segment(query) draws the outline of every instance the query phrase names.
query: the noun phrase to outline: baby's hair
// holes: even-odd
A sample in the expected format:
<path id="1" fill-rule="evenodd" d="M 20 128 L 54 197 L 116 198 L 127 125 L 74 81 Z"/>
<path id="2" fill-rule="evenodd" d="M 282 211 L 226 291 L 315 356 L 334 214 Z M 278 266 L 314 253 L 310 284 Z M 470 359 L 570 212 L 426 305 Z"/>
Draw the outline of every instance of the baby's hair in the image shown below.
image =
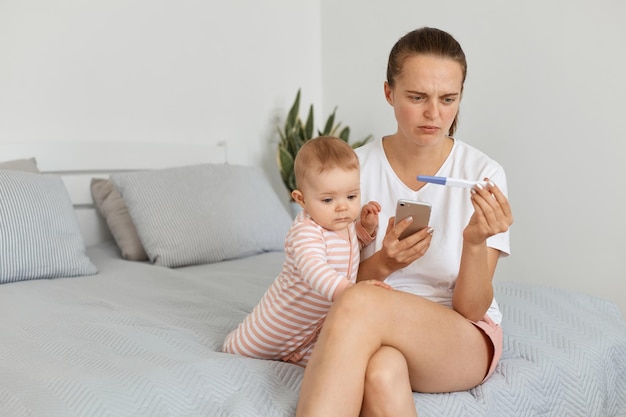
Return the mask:
<path id="1" fill-rule="evenodd" d="M 453 60 L 461 66 L 462 74 L 461 92 L 467 75 L 467 64 L 465 55 L 462 48 L 456 39 L 446 32 L 435 28 L 424 27 L 412 31 L 400 38 L 393 47 L 390 53 L 387 68 L 387 82 L 390 87 L 394 87 L 396 78 L 402 73 L 403 66 L 407 58 L 417 55 L 430 55 Z M 453 136 L 458 123 L 458 113 L 449 130 L 448 135 Z"/>
<path id="2" fill-rule="evenodd" d="M 359 161 L 357 156 L 351 146 L 340 138 L 329 136 L 321 136 L 309 140 L 301 147 L 296 156 L 294 163 L 294 167 L 296 183 L 299 188 L 304 179 L 308 175 L 317 175 L 329 169 L 336 168 L 347 170 L 359 169 Z"/>

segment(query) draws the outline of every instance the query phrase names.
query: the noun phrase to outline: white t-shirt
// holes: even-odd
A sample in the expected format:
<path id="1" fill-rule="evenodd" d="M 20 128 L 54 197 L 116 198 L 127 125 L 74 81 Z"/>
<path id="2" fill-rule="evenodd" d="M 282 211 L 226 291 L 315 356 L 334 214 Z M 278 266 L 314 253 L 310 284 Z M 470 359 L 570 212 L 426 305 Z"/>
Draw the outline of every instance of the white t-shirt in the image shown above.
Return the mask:
<path id="1" fill-rule="evenodd" d="M 381 139 L 355 149 L 361 163 L 361 180 L 362 202 L 377 201 L 381 204 L 382 209 L 379 215 L 379 229 L 375 241 L 363 249 L 361 256 L 366 259 L 381 248 L 389 218 L 395 215 L 396 201 L 401 198 L 430 203 L 432 207 L 430 225 L 434 230 L 430 247 L 425 255 L 408 266 L 391 274 L 385 281 L 395 289 L 412 293 L 450 307 L 452 306 L 452 296 L 459 269 L 463 242 L 462 233 L 474 211 L 470 198 L 470 189 L 447 187 L 435 184 L 427 184 L 418 191 L 414 191 L 405 185 L 397 176 L 386 158 Z M 496 183 L 506 196 L 507 188 L 505 172 L 499 164 L 480 151 L 458 140 L 454 140 L 453 148 L 440 169 L 435 175 L 470 180 L 481 180 L 486 177 Z M 510 254 L 509 231 L 491 237 L 487 241 L 488 246 L 499 250 L 504 255 Z M 489 317 L 497 323 L 501 322 L 502 316 L 494 298 L 488 312 Z M 417 166 L 415 176 L 423 174 Z"/>

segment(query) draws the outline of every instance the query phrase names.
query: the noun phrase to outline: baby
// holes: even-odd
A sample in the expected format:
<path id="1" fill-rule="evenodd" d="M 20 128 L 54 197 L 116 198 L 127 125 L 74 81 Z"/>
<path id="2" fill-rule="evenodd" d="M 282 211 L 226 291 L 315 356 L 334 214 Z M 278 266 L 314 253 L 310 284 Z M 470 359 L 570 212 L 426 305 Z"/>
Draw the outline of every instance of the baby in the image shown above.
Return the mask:
<path id="1" fill-rule="evenodd" d="M 381 206 L 376 202 L 370 202 L 361 208 L 359 160 L 350 145 L 338 138 L 323 136 L 308 140 L 298 152 L 294 164 L 297 189 L 292 192 L 292 198 L 304 209 L 296 217 L 287 235 L 285 243 L 285 260 L 281 272 L 266 292 L 259 303 L 237 328 L 227 336 L 222 351 L 255 358 L 281 360 L 305 366 L 314 347 L 317 337 L 332 303 L 347 288 L 355 284 L 360 260 L 360 249 L 374 240 Z M 386 284 L 376 281 L 364 281 L 387 288 Z"/>

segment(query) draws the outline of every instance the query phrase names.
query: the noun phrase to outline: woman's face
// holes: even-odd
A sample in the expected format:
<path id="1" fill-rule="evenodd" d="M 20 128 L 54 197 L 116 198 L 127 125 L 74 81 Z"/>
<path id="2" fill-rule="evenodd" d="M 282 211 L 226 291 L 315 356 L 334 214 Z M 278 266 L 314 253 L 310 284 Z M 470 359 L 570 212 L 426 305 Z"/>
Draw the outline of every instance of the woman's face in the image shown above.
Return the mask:
<path id="1" fill-rule="evenodd" d="M 453 60 L 429 55 L 412 55 L 405 60 L 402 71 L 396 78 L 393 89 L 385 82 L 385 95 L 388 102 L 393 106 L 398 125 L 398 134 L 419 146 L 426 146 L 440 143 L 446 136 L 458 111 L 462 90 L 462 70 L 460 65 Z"/>

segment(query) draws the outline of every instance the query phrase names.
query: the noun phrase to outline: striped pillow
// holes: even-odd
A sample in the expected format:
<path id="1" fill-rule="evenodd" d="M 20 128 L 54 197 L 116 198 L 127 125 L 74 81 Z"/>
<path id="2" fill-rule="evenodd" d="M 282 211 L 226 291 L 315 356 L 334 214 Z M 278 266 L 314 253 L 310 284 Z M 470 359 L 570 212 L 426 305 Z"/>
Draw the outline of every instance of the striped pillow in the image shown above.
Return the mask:
<path id="1" fill-rule="evenodd" d="M 283 251 L 285 237 L 291 222 L 289 215 L 260 169 L 252 167 L 222 164 L 204 164 L 158 170 L 113 174 L 111 179 L 120 192 L 150 261 L 158 265 L 170 267 L 209 263 L 252 255 L 266 251 Z"/>
<path id="2" fill-rule="evenodd" d="M 72 205 L 64 185 L 60 177 L 53 175 L 44 175 L 24 172 L 0 170 L 0 284 L 4 283 L 35 279 L 65 277 L 94 274 L 98 271 L 86 255 L 84 243 Z"/>
<path id="3" fill-rule="evenodd" d="M 36 160 L 33 156 L 32 158 L 11 160 L 9 161 L 0 162 L 0 170 L 9 170 L 30 172 L 35 173 L 39 173 Z"/>

